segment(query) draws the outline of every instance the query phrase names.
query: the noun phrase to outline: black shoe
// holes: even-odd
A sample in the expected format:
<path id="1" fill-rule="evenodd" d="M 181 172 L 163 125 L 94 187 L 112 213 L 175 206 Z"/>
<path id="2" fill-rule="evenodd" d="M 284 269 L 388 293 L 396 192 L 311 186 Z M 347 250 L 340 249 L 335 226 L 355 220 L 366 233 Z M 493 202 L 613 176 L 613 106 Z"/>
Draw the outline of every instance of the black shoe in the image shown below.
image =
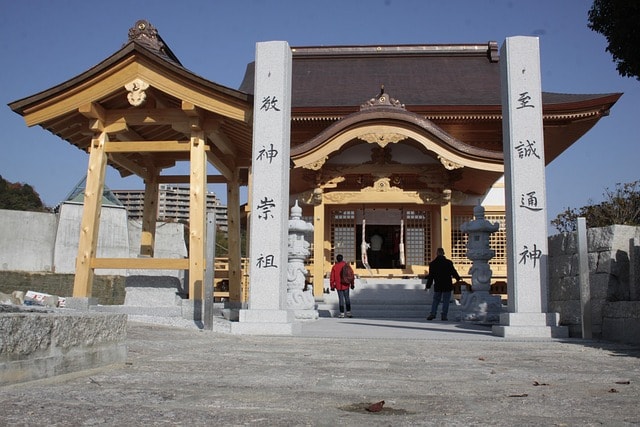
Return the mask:
<path id="1" fill-rule="evenodd" d="M 435 319 L 436 316 L 434 314 L 430 314 L 427 318 L 427 320 L 430 320 L 428 321 Z"/>
<path id="2" fill-rule="evenodd" d="M 442 315 L 441 318 L 442 321 L 447 321 L 448 319 L 446 315 Z"/>

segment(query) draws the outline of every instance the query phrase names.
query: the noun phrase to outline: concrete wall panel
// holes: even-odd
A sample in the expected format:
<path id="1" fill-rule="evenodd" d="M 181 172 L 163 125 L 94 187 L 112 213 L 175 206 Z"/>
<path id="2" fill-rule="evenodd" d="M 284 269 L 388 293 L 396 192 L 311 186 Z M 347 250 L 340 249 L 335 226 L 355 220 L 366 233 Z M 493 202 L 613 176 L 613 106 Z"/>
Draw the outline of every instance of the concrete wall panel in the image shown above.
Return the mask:
<path id="1" fill-rule="evenodd" d="M 57 215 L 46 213 L 5 210 L 0 210 L 0 269 L 15 271 L 37 271 L 48 272 L 52 271 L 54 247 L 57 223 Z"/>

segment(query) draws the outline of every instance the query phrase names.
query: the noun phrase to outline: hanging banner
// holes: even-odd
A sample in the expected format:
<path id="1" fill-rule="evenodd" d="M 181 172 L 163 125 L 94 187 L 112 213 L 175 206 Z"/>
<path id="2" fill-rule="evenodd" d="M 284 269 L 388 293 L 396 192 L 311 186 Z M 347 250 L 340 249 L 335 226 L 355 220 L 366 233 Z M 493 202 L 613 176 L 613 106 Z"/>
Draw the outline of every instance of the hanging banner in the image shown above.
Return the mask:
<path id="1" fill-rule="evenodd" d="M 404 228 L 403 230 L 404 223 L 403 219 L 401 219 L 400 224 L 400 233 L 399 254 L 399 262 L 401 266 L 405 266 L 405 258 L 404 237 Z"/>
<path id="2" fill-rule="evenodd" d="M 370 244 L 366 242 L 365 235 L 366 237 L 366 221 L 364 218 L 362 221 L 362 231 L 361 254 L 361 259 L 362 263 L 369 273 L 370 276 L 374 276 L 369 265 L 368 260 L 367 252 L 370 246 Z"/>

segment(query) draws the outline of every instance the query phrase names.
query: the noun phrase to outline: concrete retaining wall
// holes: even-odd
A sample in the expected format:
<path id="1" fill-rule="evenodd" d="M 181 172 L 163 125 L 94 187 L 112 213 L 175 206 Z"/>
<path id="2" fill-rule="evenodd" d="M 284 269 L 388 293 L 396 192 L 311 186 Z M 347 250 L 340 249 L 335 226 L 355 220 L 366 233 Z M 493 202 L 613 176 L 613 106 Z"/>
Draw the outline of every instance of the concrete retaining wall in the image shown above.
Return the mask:
<path id="1" fill-rule="evenodd" d="M 0 210 L 0 270 L 7 271 L 42 272 L 68 274 L 74 274 L 83 204 L 66 203 L 61 206 L 59 214 L 41 213 L 18 211 Z M 141 229 L 140 221 L 128 220 L 126 210 L 120 207 L 102 207 L 97 252 L 98 257 L 118 258 L 137 257 L 139 253 Z M 183 224 L 158 222 L 156 229 L 155 258 L 184 258 L 188 255 L 185 241 Z M 119 275 L 172 276 L 183 280 L 185 272 L 172 270 L 118 270 L 96 269 L 96 275 Z"/>
<path id="2" fill-rule="evenodd" d="M 53 271 L 53 256 L 57 225 L 57 215 L 44 213 L 4 210 L 0 210 L 0 270 L 32 271 Z"/>
<path id="3" fill-rule="evenodd" d="M 617 341 L 632 342 L 640 342 L 640 303 L 638 299 L 640 284 L 637 272 L 640 261 L 637 256 L 640 238 L 640 227 L 615 225 L 608 227 L 588 229 L 587 233 L 592 320 L 592 330 L 594 337 Z M 564 233 L 549 237 L 549 311 L 560 313 L 560 324 L 568 326 L 571 337 L 580 337 L 582 333 L 581 320 L 580 291 L 576 233 Z"/>
<path id="4" fill-rule="evenodd" d="M 75 264 L 78 248 L 83 205 L 74 203 L 63 203 L 60 209 L 59 216 L 59 222 L 56 235 L 53 262 L 55 273 L 75 273 Z M 128 258 L 130 253 L 128 231 L 128 223 L 126 209 L 122 207 L 103 207 L 101 211 L 98 239 L 98 244 L 96 252 L 97 257 L 120 258 Z M 121 270 L 111 270 L 103 269 L 94 271 L 98 274 L 111 275 L 125 273 Z"/>
<path id="5" fill-rule="evenodd" d="M 0 291 L 6 294 L 10 294 L 14 291 L 21 291 L 25 293 L 28 291 L 34 291 L 54 295 L 61 297 L 71 297 L 73 293 L 74 274 L 42 273 L 34 273 L 19 271 L 0 271 Z M 94 276 L 92 292 L 92 297 L 97 299 L 99 305 L 120 305 L 124 303 L 125 299 L 125 290 L 126 282 L 129 278 L 122 276 Z"/>
<path id="6" fill-rule="evenodd" d="M 0 313 L 0 384 L 4 385 L 34 380 L 119 363 L 125 363 L 127 354 L 126 341 L 126 315 L 88 312 L 78 312 L 71 310 L 60 309 L 52 312 L 24 311 Z"/>

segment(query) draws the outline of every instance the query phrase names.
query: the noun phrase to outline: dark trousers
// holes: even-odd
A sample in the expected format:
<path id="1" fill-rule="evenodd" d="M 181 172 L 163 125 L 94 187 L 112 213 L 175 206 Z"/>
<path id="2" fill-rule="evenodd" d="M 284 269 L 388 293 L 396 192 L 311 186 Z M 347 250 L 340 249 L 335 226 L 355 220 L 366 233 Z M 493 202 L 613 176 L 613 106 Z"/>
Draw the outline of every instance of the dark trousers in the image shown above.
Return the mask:
<path id="1" fill-rule="evenodd" d="M 339 308 L 341 313 L 344 313 L 345 311 L 344 309 L 346 304 L 346 311 L 349 312 L 351 311 L 351 306 L 350 302 L 349 289 L 345 289 L 347 290 L 337 290 L 338 297 L 339 301 Z"/>
<path id="2" fill-rule="evenodd" d="M 445 292 L 438 292 L 434 292 L 432 305 L 431 310 L 431 314 L 435 315 L 437 311 L 438 306 L 442 299 L 442 315 L 447 316 L 451 297 L 451 291 Z"/>

